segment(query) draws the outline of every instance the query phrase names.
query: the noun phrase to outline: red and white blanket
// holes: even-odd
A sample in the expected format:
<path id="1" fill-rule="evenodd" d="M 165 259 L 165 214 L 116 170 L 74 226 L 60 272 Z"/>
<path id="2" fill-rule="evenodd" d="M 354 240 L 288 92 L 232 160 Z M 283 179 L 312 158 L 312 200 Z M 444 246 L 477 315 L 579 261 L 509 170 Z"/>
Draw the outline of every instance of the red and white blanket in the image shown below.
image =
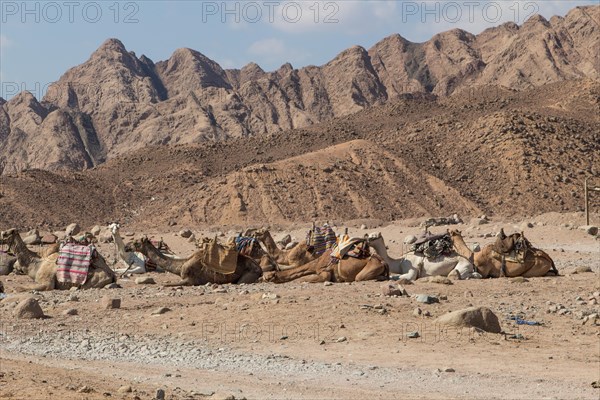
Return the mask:
<path id="1" fill-rule="evenodd" d="M 94 246 L 87 246 L 70 243 L 66 243 L 61 247 L 57 261 L 57 281 L 63 283 L 71 283 L 79 285 L 85 284 L 92 257 L 95 250 Z"/>

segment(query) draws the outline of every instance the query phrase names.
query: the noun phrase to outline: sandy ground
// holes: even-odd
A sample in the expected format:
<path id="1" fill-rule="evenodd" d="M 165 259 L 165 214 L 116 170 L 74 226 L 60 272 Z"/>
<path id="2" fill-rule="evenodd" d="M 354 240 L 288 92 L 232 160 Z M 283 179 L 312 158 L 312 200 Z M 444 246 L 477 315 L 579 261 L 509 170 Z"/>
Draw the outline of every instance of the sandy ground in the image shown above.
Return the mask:
<path id="1" fill-rule="evenodd" d="M 0 399 L 153 399 L 162 388 L 166 399 L 236 398 L 445 399 L 598 399 L 600 390 L 591 383 L 600 380 L 600 326 L 583 322 L 582 316 L 600 312 L 600 241 L 581 230 L 565 227 L 576 215 L 551 214 L 529 220 L 535 227 L 525 231 L 529 239 L 552 255 L 562 276 L 535 278 L 523 283 L 507 279 L 457 281 L 450 285 L 418 281 L 405 287 L 409 294 L 429 294 L 441 297 L 440 304 L 419 304 L 413 297 L 383 297 L 378 281 L 347 284 L 266 284 L 165 288 L 161 283 L 178 281 L 176 275 L 151 273 L 158 285 L 136 285 L 133 278 L 119 280 L 123 288 L 68 292 L 34 293 L 48 318 L 39 320 L 16 320 L 11 313 L 18 301 L 32 293 L 13 293 L 14 286 L 28 283 L 26 276 L 1 277 L 9 295 L 0 304 Z M 490 307 L 498 316 L 505 334 L 483 334 L 466 329 L 447 329 L 433 322 L 437 316 L 472 305 Z M 393 256 L 401 256 L 403 237 L 421 231 L 411 220 L 363 230 L 350 227 L 352 236 L 381 230 Z M 459 226 L 469 242 L 488 243 L 501 226 L 510 234 L 522 224 L 494 221 L 484 226 Z M 178 254 L 189 254 L 194 246 L 168 232 L 154 233 L 163 237 Z M 122 299 L 121 309 L 102 310 L 98 301 L 105 295 Z M 539 326 L 516 325 L 509 317 L 517 315 L 543 324 Z M 106 243 L 100 249 L 110 260 L 115 249 Z M 589 266 L 593 272 L 572 274 L 576 267 Z M 301 239 L 306 227 L 297 227 L 291 234 Z M 419 331 L 421 337 L 409 340 L 407 332 Z M 77 308 L 78 315 L 66 316 L 63 311 Z M 162 306 L 170 309 L 163 314 L 151 315 Z M 429 317 L 413 315 L 417 306 Z"/>

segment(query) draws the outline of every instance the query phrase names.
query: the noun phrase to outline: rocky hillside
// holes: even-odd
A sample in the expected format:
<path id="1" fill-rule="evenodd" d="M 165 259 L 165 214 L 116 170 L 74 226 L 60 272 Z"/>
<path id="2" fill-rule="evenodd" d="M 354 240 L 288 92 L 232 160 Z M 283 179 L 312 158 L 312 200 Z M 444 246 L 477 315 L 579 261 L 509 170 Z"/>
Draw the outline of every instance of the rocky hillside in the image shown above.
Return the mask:
<path id="1" fill-rule="evenodd" d="M 521 26 L 506 24 L 475 35 L 459 30 L 444 32 L 423 43 L 412 43 L 397 35 L 385 38 L 368 50 L 358 46 L 345 50 L 327 64 L 296 69 L 287 63 L 274 72 L 265 72 L 257 64 L 250 64 L 240 70 L 226 70 L 197 51 L 178 48 L 168 60 L 157 62 L 129 51 L 116 39 L 107 40 L 86 62 L 67 71 L 50 89 L 41 102 L 25 92 L 6 102 L 0 98 L 0 170 L 5 174 L 35 168 L 57 171 L 90 169 L 116 156 L 138 150 L 149 145 L 185 144 L 252 136 L 271 135 L 350 115 L 370 107 L 396 101 L 409 92 L 419 92 L 442 97 L 490 85 L 503 86 L 521 90 L 549 83 L 585 78 L 597 80 L 600 76 L 600 7 L 576 7 L 565 17 L 554 17 L 548 21 L 536 15 Z"/>
<path id="2" fill-rule="evenodd" d="M 476 215 L 530 216 L 552 211 L 567 212 L 580 211 L 583 207 L 583 178 L 600 187 L 600 83 L 587 79 L 554 83 L 523 91 L 502 90 L 492 87 L 439 99 L 426 95 L 404 95 L 385 104 L 305 128 L 259 136 L 204 143 L 146 147 L 143 151 L 117 156 L 98 167 L 81 172 L 32 171 L 4 175 L 0 181 L 0 226 L 62 228 L 74 220 L 87 226 L 117 219 L 129 225 L 165 227 L 170 224 L 201 226 L 284 224 L 312 220 L 389 220 L 413 217 L 461 215 L 465 218 Z M 591 196 L 591 210 L 600 211 L 600 196 Z"/>

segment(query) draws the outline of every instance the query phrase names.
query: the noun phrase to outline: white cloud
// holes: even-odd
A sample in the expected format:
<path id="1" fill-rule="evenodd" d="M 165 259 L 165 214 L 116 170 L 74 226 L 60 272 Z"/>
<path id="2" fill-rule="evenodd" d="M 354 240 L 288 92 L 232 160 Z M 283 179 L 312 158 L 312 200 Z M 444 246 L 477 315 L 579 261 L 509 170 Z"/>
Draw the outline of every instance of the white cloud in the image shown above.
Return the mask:
<path id="1" fill-rule="evenodd" d="M 285 55 L 286 51 L 285 45 L 283 40 L 274 38 L 270 38 L 266 39 L 260 40 L 251 44 L 247 52 L 252 55 L 259 56 L 281 57 Z"/>

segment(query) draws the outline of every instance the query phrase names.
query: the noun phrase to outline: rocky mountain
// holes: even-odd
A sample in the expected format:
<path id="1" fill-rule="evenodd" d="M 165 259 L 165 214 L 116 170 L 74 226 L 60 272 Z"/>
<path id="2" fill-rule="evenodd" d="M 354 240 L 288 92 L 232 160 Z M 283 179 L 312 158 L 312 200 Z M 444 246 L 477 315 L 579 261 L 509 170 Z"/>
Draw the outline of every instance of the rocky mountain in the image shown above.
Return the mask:
<path id="1" fill-rule="evenodd" d="M 298 223 L 312 220 L 391 220 L 415 217 L 460 215 L 464 218 L 477 215 L 530 216 L 545 212 L 575 212 L 583 209 L 583 180 L 588 177 L 591 185 L 600 185 L 600 84 L 597 80 L 584 79 L 558 82 L 520 91 L 483 87 L 477 91 L 440 98 L 427 94 L 404 95 L 383 105 L 370 107 L 353 114 L 303 128 L 270 134 L 193 144 L 147 146 L 143 151 L 116 156 L 99 166 L 82 172 L 53 172 L 36 170 L 4 175 L 0 181 L 0 226 L 61 228 L 74 221 L 89 227 L 99 222 L 118 220 L 131 226 L 167 228 L 170 224 L 193 226 L 238 226 Z M 591 211 L 600 210 L 600 196 L 590 196 Z"/>
<path id="2" fill-rule="evenodd" d="M 226 70 L 199 52 L 189 49 L 177 49 L 168 60 L 157 62 L 131 52 L 117 39 L 109 39 L 98 48 L 85 63 L 70 69 L 50 88 L 41 102 L 25 92 L 7 101 L 0 101 L 0 165 L 5 174 L 33 168 L 53 170 L 81 170 L 99 165 L 109 159 L 150 145 L 187 144 L 232 138 L 272 134 L 350 115 L 362 110 L 400 98 L 406 93 L 423 92 L 442 97 L 491 85 L 521 90 L 553 82 L 584 78 L 600 79 L 600 6 L 575 8 L 565 17 L 553 17 L 549 21 L 536 15 L 520 26 L 508 23 L 475 35 L 457 29 L 438 34 L 425 43 L 413 43 L 396 34 L 384 39 L 368 50 L 357 46 L 344 51 L 325 65 L 295 69 L 288 63 L 273 72 L 265 72 L 256 64 L 250 64 L 239 70 Z"/>

